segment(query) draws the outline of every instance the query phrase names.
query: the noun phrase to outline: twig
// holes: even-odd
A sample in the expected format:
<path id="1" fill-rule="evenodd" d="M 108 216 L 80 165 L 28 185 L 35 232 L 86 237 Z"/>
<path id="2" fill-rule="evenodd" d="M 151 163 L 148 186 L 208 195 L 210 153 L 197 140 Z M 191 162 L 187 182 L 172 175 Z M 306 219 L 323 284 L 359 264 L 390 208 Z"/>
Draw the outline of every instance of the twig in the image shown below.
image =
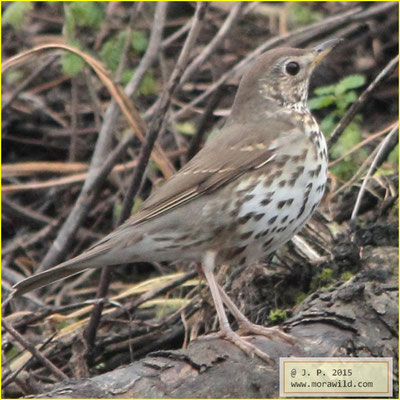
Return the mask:
<path id="1" fill-rule="evenodd" d="M 351 149 L 349 151 L 338 158 L 333 160 L 334 161 L 329 162 L 329 168 L 330 168 L 346 158 L 354 152 L 358 150 L 370 142 L 383 135 L 388 131 L 392 129 L 394 126 L 398 124 L 397 120 L 396 122 L 392 123 L 388 126 L 376 133 L 372 134 L 362 141 L 360 142 Z"/>
<path id="2" fill-rule="evenodd" d="M 210 42 L 196 58 L 188 65 L 183 74 L 180 80 L 180 85 L 181 85 L 189 80 L 193 73 L 199 69 L 200 65 L 203 65 L 206 60 L 210 57 L 221 42 L 225 38 L 229 31 L 232 27 L 237 19 L 241 16 L 241 12 L 243 8 L 244 3 L 239 2 L 239 3 L 232 7 L 232 9 L 217 33 Z"/>
<path id="3" fill-rule="evenodd" d="M 158 55 L 162 38 L 162 33 L 164 28 L 166 13 L 168 2 L 158 2 L 155 11 L 149 42 L 146 51 L 141 60 L 136 70 L 134 75 L 125 89 L 131 93 L 134 93 L 137 89 L 142 80 L 144 75 L 148 70 L 151 65 L 157 60 Z"/>
<path id="4" fill-rule="evenodd" d="M 35 357 L 46 367 L 53 373 L 55 377 L 62 381 L 67 380 L 68 376 L 66 375 L 60 370 L 37 349 L 23 338 L 18 332 L 3 319 L 2 322 L 2 327 L 18 342 Z"/>
<path id="5" fill-rule="evenodd" d="M 328 146 L 329 148 L 335 143 L 361 107 L 368 100 L 372 93 L 380 83 L 390 75 L 398 65 L 399 57 L 398 55 L 392 59 L 378 75 L 374 80 L 352 105 L 336 127 L 332 133 L 328 141 Z"/>
<path id="6" fill-rule="evenodd" d="M 123 48 L 121 57 L 115 76 L 116 81 L 120 81 L 123 71 L 126 65 L 129 49 L 131 45 L 132 27 L 135 19 L 143 4 L 141 1 L 140 3 L 132 5 L 130 9 L 130 13 L 128 25 L 126 31 L 126 35 Z"/>
<path id="7" fill-rule="evenodd" d="M 216 107 L 221 99 L 223 92 L 223 86 L 220 86 L 210 97 L 210 98 L 203 114 L 201 120 L 198 125 L 197 130 L 195 134 L 190 142 L 190 145 L 187 154 L 187 160 L 190 160 L 198 151 L 204 136 L 212 118 L 213 112 Z"/>
<path id="8" fill-rule="evenodd" d="M 4 98 L 4 102 L 2 104 L 1 110 L 2 112 L 6 110 L 6 108 L 12 104 L 21 92 L 33 82 L 37 77 L 41 75 L 43 71 L 47 70 L 51 65 L 57 58 L 57 56 L 53 56 L 49 61 L 45 63 L 35 71 L 20 84 L 9 97 L 8 99 Z"/>
<path id="9" fill-rule="evenodd" d="M 149 130 L 146 136 L 146 141 L 141 149 L 138 160 L 138 165 L 136 169 L 126 196 L 125 197 L 121 214 L 121 218 L 120 222 L 124 221 L 130 214 L 131 206 L 138 190 L 154 144 L 163 125 L 164 121 L 170 102 L 172 96 L 176 89 L 188 60 L 190 53 L 193 49 L 194 45 L 199 33 L 206 9 L 208 5 L 204 3 L 198 3 L 196 11 L 193 20 L 191 29 L 188 34 L 186 40 L 166 88 L 160 98 L 159 106 L 150 125 Z"/>
<path id="10" fill-rule="evenodd" d="M 357 198 L 351 217 L 350 222 L 354 223 L 359 210 L 362 198 L 365 191 L 366 185 L 370 177 L 374 172 L 374 171 L 386 158 L 388 154 L 398 142 L 398 125 L 396 125 L 391 131 L 380 145 L 379 149 L 363 181 L 362 185 L 358 194 Z"/>
<path id="11" fill-rule="evenodd" d="M 120 142 L 117 146 L 105 159 L 93 174 L 86 180 L 83 188 L 68 217 L 61 228 L 55 241 L 39 267 L 37 272 L 43 271 L 52 265 L 57 264 L 60 260 L 90 209 L 92 202 L 96 197 L 100 185 L 105 179 L 117 161 L 126 150 L 133 140 L 133 136 L 129 136 Z"/>
<path id="12" fill-rule="evenodd" d="M 184 25 L 168 37 L 164 39 L 160 47 L 164 50 L 176 40 L 180 38 L 182 36 L 188 31 L 189 31 L 192 24 L 192 19 L 190 18 Z"/>
<path id="13" fill-rule="evenodd" d="M 22 370 L 29 367 L 33 360 L 34 359 L 30 358 L 24 363 L 13 371 L 9 371 L 9 373 L 5 373 L 2 377 L 2 387 L 4 388 L 15 380 L 17 380 L 17 377 Z M 53 339 L 55 335 L 54 333 L 53 335 L 46 340 L 40 347 L 40 350 L 44 349 Z"/>
<path id="14" fill-rule="evenodd" d="M 78 94 L 77 81 L 73 78 L 71 81 L 71 123 L 70 127 L 71 131 L 70 139 L 69 152 L 69 162 L 74 162 L 77 156 L 76 151 L 77 153 L 77 146 L 78 134 L 77 136 L 78 119 L 77 115 L 78 111 Z"/>

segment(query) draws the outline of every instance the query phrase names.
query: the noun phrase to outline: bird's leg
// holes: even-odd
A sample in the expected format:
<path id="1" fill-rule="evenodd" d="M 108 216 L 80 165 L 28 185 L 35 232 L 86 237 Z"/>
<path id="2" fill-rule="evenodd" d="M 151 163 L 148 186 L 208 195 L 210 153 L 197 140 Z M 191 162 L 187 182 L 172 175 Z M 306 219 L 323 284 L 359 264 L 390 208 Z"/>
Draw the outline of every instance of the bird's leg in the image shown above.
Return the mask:
<path id="1" fill-rule="evenodd" d="M 247 354 L 252 356 L 255 355 L 267 362 L 271 362 L 267 354 L 266 354 L 233 331 L 229 324 L 224 308 L 219 288 L 214 275 L 215 260 L 217 252 L 213 251 L 207 251 L 204 257 L 202 268 L 204 275 L 210 288 L 211 293 L 215 306 L 220 326 L 219 336 L 223 337 L 238 347 Z"/>
<path id="2" fill-rule="evenodd" d="M 283 332 L 278 328 L 274 327 L 270 328 L 255 324 L 249 321 L 245 316 L 238 308 L 230 298 L 221 286 L 217 283 L 218 288 L 223 302 L 231 312 L 234 317 L 238 323 L 239 327 L 238 334 L 253 334 L 265 336 L 269 338 L 276 336 L 292 344 L 296 342 L 295 338 Z"/>

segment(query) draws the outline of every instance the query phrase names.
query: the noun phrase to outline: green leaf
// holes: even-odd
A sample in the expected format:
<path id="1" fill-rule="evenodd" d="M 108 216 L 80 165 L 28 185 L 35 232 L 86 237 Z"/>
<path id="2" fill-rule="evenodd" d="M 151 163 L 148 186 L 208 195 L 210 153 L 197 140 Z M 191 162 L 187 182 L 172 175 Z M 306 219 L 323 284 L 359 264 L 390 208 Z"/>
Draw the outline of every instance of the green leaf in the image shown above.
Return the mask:
<path id="1" fill-rule="evenodd" d="M 388 157 L 388 161 L 393 164 L 393 165 L 395 168 L 398 167 L 399 159 L 399 145 L 397 144 L 396 146 L 389 155 Z"/>
<path id="2" fill-rule="evenodd" d="M 155 81 L 153 75 L 152 71 L 147 71 L 143 77 L 142 81 L 138 89 L 138 94 L 144 95 L 148 95 L 153 94 L 156 92 L 157 86 Z"/>
<path id="3" fill-rule="evenodd" d="M 145 34 L 141 31 L 133 30 L 132 32 L 131 43 L 132 49 L 133 49 L 135 53 L 139 54 L 144 52 L 147 48 L 148 44 L 148 40 Z"/>
<path id="4" fill-rule="evenodd" d="M 114 72 L 117 70 L 124 48 L 127 35 L 126 29 L 125 31 L 120 32 L 115 36 L 104 43 L 100 51 L 100 57 L 107 67 L 109 69 Z M 130 40 L 131 49 L 136 53 L 140 53 L 144 51 L 147 47 L 148 42 L 147 39 L 143 33 L 139 31 L 133 31 Z M 121 83 L 128 82 L 132 73 L 132 69 L 126 74 L 130 74 L 130 76 L 126 75 L 122 78 Z M 145 86 L 150 84 L 148 80 L 145 84 Z M 149 89 L 143 88 L 144 92 Z"/>
<path id="5" fill-rule="evenodd" d="M 334 282 L 333 275 L 333 270 L 329 268 L 323 268 L 321 272 L 312 278 L 310 285 L 310 288 L 312 292 L 313 292 L 319 288 L 324 287 L 330 285 Z"/>
<path id="6" fill-rule="evenodd" d="M 342 281 L 347 281 L 353 278 L 354 276 L 354 274 L 348 271 L 346 271 L 342 273 L 340 277 Z"/>
<path id="7" fill-rule="evenodd" d="M 332 112 L 325 117 L 323 119 L 320 123 L 320 128 L 324 135 L 328 137 L 332 132 L 335 127 L 337 122 L 336 119 L 336 113 L 334 112 Z"/>
<path id="8" fill-rule="evenodd" d="M 70 52 L 66 52 L 62 55 L 61 60 L 61 64 L 63 72 L 67 75 L 71 77 L 77 76 L 76 75 L 80 72 L 81 72 L 85 64 L 85 61 L 79 56 Z"/>
<path id="9" fill-rule="evenodd" d="M 124 87 L 125 86 L 128 84 L 132 77 L 135 71 L 135 69 L 125 69 L 122 73 L 121 79 L 121 83 Z"/>
<path id="10" fill-rule="evenodd" d="M 344 78 L 336 85 L 335 94 L 338 96 L 350 89 L 353 89 L 358 88 L 364 85 L 366 81 L 365 77 L 364 76 L 359 74 L 354 74 L 356 75 L 351 75 Z"/>
<path id="11" fill-rule="evenodd" d="M 105 17 L 105 5 L 100 2 L 84 2 L 71 2 L 69 6 L 70 11 L 77 25 L 81 26 L 92 27 L 99 27 L 103 21 Z"/>
<path id="12" fill-rule="evenodd" d="M 7 24 L 12 25 L 14 29 L 19 30 L 22 28 L 25 18 L 26 13 L 32 9 L 32 2 L 25 2 L 19 1 L 17 2 L 13 2 L 7 6 L 2 14 L 2 26 Z"/>
<path id="13" fill-rule="evenodd" d="M 330 171 L 334 176 L 343 181 L 347 181 L 351 179 L 354 175 L 358 168 L 357 165 L 354 161 L 350 160 L 344 160 L 330 168 Z"/>
<path id="14" fill-rule="evenodd" d="M 185 122 L 179 123 L 178 122 L 175 126 L 177 131 L 182 134 L 184 135 L 188 135 L 190 136 L 195 134 L 196 133 L 196 129 L 193 123 L 188 121 Z"/>
<path id="15" fill-rule="evenodd" d="M 341 116 L 345 114 L 344 113 L 347 109 L 349 105 L 353 103 L 357 98 L 357 95 L 355 91 L 351 90 L 351 91 L 344 93 L 337 97 L 336 103 L 337 107 L 341 112 Z"/>
<path id="16" fill-rule="evenodd" d="M 105 64 L 107 68 L 114 72 L 117 70 L 120 60 L 124 46 L 126 35 L 126 31 L 123 31 L 111 39 L 104 43 L 100 52 L 100 56 L 102 60 Z"/>
<path id="17" fill-rule="evenodd" d="M 75 18 L 72 14 L 70 8 L 64 2 L 63 6 L 64 10 L 64 23 L 62 31 L 63 34 L 66 38 L 69 43 L 75 39 L 76 29 L 76 25 Z"/>
<path id="18" fill-rule="evenodd" d="M 330 152 L 333 158 L 337 158 L 341 156 L 349 151 L 357 145 L 361 140 L 362 136 L 360 127 L 355 123 L 350 123 L 344 131 L 337 142 L 331 147 Z"/>
<path id="19" fill-rule="evenodd" d="M 330 85 L 326 86 L 323 86 L 319 87 L 314 90 L 314 93 L 319 96 L 326 95 L 334 94 L 335 93 L 336 85 Z"/>
<path id="20" fill-rule="evenodd" d="M 331 95 L 326 95 L 328 96 L 321 96 L 313 98 L 308 101 L 308 106 L 310 110 L 321 109 L 326 107 L 334 103 L 335 101 L 335 96 Z"/>
<path id="21" fill-rule="evenodd" d="M 268 320 L 272 323 L 276 323 L 285 321 L 287 318 L 287 313 L 285 310 L 279 309 L 273 309 L 275 310 L 270 310 L 268 317 Z"/>
<path id="22" fill-rule="evenodd" d="M 297 3 L 298 2 L 288 2 L 287 7 L 288 5 L 289 16 L 293 23 L 294 22 L 296 26 L 301 26 L 308 25 L 317 21 L 321 19 L 323 15 L 319 12 L 315 11 L 309 6 Z"/>

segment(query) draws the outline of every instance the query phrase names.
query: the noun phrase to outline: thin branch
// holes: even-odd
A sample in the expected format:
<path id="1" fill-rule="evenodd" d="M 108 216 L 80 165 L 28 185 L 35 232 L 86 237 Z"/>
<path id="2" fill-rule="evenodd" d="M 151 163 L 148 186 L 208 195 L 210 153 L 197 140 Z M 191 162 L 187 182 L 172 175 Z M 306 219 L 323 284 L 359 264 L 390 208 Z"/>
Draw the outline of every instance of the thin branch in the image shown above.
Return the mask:
<path id="1" fill-rule="evenodd" d="M 374 172 L 377 167 L 386 159 L 389 150 L 392 150 L 398 141 L 398 125 L 396 125 L 391 131 L 380 145 L 379 149 L 363 181 L 362 185 L 358 194 L 357 199 L 351 216 L 350 223 L 354 222 L 357 216 L 360 206 L 363 195 L 365 191 L 366 185 L 370 177 Z"/>
<path id="2" fill-rule="evenodd" d="M 141 149 L 138 160 L 138 165 L 136 169 L 126 196 L 124 197 L 123 209 L 121 213 L 121 223 L 129 216 L 133 199 L 136 195 L 141 183 L 143 176 L 146 167 L 154 144 L 164 124 L 164 120 L 172 97 L 182 76 L 182 73 L 187 64 L 190 53 L 193 50 L 194 44 L 197 39 L 204 18 L 205 12 L 208 6 L 206 3 L 198 3 L 196 11 L 193 18 L 191 30 L 189 32 L 181 52 L 166 88 L 160 98 L 159 107 L 155 113 L 147 134 L 145 143 Z"/>
<path id="3" fill-rule="evenodd" d="M 378 75 L 374 80 L 352 105 L 336 127 L 332 133 L 328 141 L 328 146 L 329 148 L 338 140 L 340 136 L 359 110 L 370 97 L 372 93 L 377 87 L 377 86 L 393 73 L 394 69 L 398 66 L 399 57 L 398 55 L 392 59 Z"/>
<path id="4" fill-rule="evenodd" d="M 149 68 L 157 59 L 161 44 L 162 40 L 162 35 L 165 23 L 166 13 L 168 2 L 158 2 L 155 11 L 149 42 L 146 51 L 141 60 L 136 70 L 134 75 L 126 87 L 126 91 L 130 93 L 135 93 L 142 80 L 144 75 L 149 69 Z"/>
<path id="5" fill-rule="evenodd" d="M 233 7 L 221 27 L 217 33 L 210 42 L 196 58 L 188 65 L 183 74 L 180 80 L 180 85 L 188 81 L 194 72 L 198 71 L 199 67 L 204 64 L 206 60 L 210 57 L 226 36 L 238 18 L 240 18 L 244 3 L 239 2 Z"/>
<path id="6" fill-rule="evenodd" d="M 61 381 L 67 380 L 68 376 L 61 371 L 37 349 L 23 338 L 18 332 L 3 319 L 2 322 L 2 327 L 18 342 L 28 351 L 35 357 L 47 368 L 53 373 L 53 375 Z"/>

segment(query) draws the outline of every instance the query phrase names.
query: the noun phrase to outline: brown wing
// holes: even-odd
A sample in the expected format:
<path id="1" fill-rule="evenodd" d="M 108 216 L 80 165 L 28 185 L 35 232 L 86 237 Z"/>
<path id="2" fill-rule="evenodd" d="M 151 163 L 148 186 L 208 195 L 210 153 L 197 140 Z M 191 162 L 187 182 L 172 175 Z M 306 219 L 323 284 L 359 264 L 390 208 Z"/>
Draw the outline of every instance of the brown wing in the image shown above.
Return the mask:
<path id="1" fill-rule="evenodd" d="M 206 192 L 209 193 L 232 181 L 247 171 L 260 167 L 272 160 L 274 152 L 270 147 L 273 141 L 284 132 L 288 134 L 296 128 L 293 124 L 286 120 L 271 119 L 261 125 L 257 124 L 235 125 L 231 127 L 226 127 L 211 141 L 188 163 L 175 175 L 166 182 L 147 199 L 140 210 L 130 217 L 122 226 L 142 223 L 191 200 Z"/>

